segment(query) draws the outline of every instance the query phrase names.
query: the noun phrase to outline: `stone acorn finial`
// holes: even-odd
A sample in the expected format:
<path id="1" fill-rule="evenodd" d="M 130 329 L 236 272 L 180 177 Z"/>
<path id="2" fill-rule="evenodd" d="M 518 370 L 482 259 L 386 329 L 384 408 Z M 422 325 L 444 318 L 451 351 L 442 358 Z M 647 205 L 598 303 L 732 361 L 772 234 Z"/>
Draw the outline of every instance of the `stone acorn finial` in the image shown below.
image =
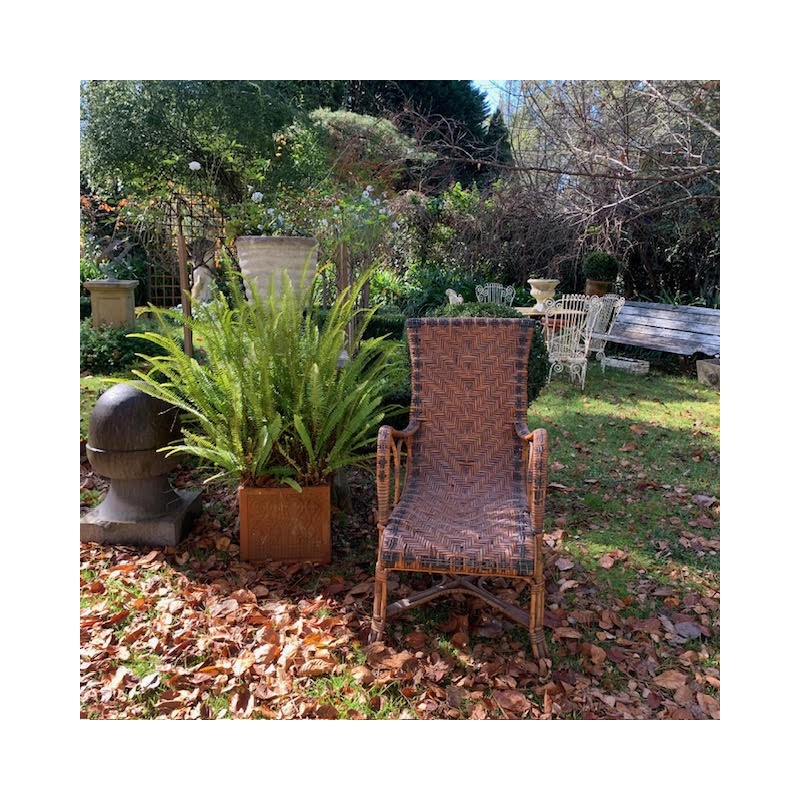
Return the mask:
<path id="1" fill-rule="evenodd" d="M 173 545 L 178 543 L 190 518 L 201 511 L 200 490 L 175 491 L 170 484 L 168 474 L 173 467 L 172 460 L 158 450 L 178 437 L 178 411 L 130 384 L 117 384 L 102 394 L 95 405 L 90 419 L 86 455 L 94 471 L 110 480 L 108 491 L 102 503 L 88 512 L 81 520 L 81 541 L 89 541 L 124 544 Z"/>

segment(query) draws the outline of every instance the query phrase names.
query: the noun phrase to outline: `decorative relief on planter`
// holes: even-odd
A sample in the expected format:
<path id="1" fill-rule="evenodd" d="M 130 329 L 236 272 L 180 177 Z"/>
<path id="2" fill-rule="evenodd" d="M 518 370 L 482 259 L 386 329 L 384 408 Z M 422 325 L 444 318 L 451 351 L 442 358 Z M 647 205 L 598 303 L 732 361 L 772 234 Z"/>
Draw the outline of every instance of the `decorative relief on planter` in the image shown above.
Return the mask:
<path id="1" fill-rule="evenodd" d="M 287 271 L 295 289 L 301 291 L 307 288 L 313 277 L 317 262 L 318 242 L 312 237 L 272 236 L 244 236 L 236 238 L 236 245 L 240 268 L 246 282 L 253 281 L 262 295 L 266 297 L 272 278 L 272 291 L 274 296 L 279 297 L 283 290 L 283 271 Z M 251 300 L 249 286 L 246 295 Z"/>

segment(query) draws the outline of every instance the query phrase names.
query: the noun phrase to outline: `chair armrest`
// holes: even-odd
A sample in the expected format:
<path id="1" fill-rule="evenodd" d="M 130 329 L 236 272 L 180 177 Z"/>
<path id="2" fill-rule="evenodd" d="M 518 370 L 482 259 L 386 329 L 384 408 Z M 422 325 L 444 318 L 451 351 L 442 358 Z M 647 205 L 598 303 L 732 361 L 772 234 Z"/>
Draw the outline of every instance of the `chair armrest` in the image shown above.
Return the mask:
<path id="1" fill-rule="evenodd" d="M 419 428 L 419 422 L 414 422 L 404 429 L 399 430 L 387 425 L 381 426 L 378 433 L 376 463 L 377 503 L 377 522 L 380 532 L 387 523 L 392 509 L 397 503 L 402 492 L 401 477 L 401 457 L 403 444 L 407 452 L 406 466 L 407 471 L 411 458 L 413 436 Z M 392 493 L 392 482 L 395 488 Z"/>
<path id="2" fill-rule="evenodd" d="M 540 428 L 533 431 L 528 431 L 526 426 L 519 424 L 515 428 L 518 437 L 528 444 L 528 451 L 526 455 L 526 484 L 529 508 L 533 525 L 537 533 L 542 533 L 543 525 L 548 477 L 548 434 L 546 429 Z"/>

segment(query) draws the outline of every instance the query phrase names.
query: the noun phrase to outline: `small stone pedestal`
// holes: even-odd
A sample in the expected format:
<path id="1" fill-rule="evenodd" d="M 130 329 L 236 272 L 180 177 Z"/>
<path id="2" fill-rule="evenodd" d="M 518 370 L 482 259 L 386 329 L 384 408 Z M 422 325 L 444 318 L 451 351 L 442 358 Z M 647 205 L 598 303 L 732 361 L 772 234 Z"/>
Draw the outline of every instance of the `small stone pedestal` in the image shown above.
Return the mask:
<path id="1" fill-rule="evenodd" d="M 696 363 L 696 369 L 699 382 L 720 390 L 720 358 L 713 358 L 711 359 L 698 359 Z"/>
<path id="2" fill-rule="evenodd" d="M 604 356 L 601 360 L 601 366 L 603 373 L 607 367 L 638 375 L 643 375 L 649 373 L 649 361 L 623 357 L 614 357 Z"/>
<path id="3" fill-rule="evenodd" d="M 89 462 L 97 473 L 111 480 L 105 499 L 81 518 L 80 538 L 82 542 L 154 546 L 173 546 L 179 543 L 191 519 L 201 512 L 201 490 L 173 490 L 167 476 L 172 466 L 169 458 L 156 451 L 175 438 L 177 431 L 177 414 L 175 409 L 130 385 L 119 384 L 104 392 L 98 400 L 91 417 L 86 452 Z"/>
<path id="4" fill-rule="evenodd" d="M 105 280 L 89 280 L 84 282 L 84 286 L 90 291 L 92 326 L 97 327 L 105 325 L 110 325 L 118 327 L 133 327 L 135 319 L 134 291 L 139 281 L 129 280 L 103 279 Z"/>

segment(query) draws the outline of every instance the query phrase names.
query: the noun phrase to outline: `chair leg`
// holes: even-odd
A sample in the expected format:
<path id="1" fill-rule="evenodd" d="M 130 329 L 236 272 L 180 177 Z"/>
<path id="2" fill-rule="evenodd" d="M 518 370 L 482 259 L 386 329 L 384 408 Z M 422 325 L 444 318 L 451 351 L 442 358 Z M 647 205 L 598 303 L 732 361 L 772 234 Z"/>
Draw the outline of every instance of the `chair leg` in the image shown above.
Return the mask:
<path id="1" fill-rule="evenodd" d="M 531 582 L 531 595 L 529 623 L 529 635 L 531 647 L 534 658 L 546 658 L 549 656 L 544 636 L 543 624 L 544 612 L 544 582 L 540 580 Z"/>
<path id="2" fill-rule="evenodd" d="M 373 615 L 369 640 L 370 643 L 379 642 L 383 640 L 386 616 L 387 592 L 387 571 L 378 563 L 376 566 L 376 570 L 374 592 L 374 604 Z"/>
<path id="3" fill-rule="evenodd" d="M 529 638 L 534 658 L 547 658 L 549 654 L 547 648 L 543 631 L 545 598 L 545 584 L 542 557 L 542 535 L 538 534 L 535 538 L 535 561 L 534 574 L 530 582 Z"/>

